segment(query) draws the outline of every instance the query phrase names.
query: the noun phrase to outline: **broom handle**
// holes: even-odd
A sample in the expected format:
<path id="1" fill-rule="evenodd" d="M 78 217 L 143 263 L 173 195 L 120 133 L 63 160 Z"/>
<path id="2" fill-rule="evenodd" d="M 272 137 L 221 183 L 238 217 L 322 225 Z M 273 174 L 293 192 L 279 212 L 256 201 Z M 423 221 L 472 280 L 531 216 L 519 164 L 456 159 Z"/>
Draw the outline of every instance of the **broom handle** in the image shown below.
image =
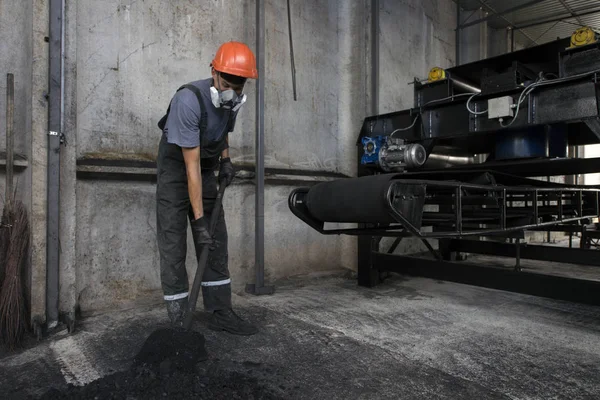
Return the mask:
<path id="1" fill-rule="evenodd" d="M 14 124 L 14 76 L 11 72 L 7 74 L 6 111 L 6 183 L 5 188 L 6 192 L 5 203 L 12 203 L 13 181 L 14 155 L 14 134 L 13 130 Z"/>
<path id="2" fill-rule="evenodd" d="M 198 297 L 209 253 L 209 245 L 203 245 L 199 259 L 194 280 L 193 283 L 188 302 L 188 309 L 184 319 L 183 328 L 187 330 L 191 327 Z M 209 228 L 211 237 L 213 236 L 216 228 L 216 225 L 221 213 L 221 206 L 226 185 L 222 183 L 219 188 L 218 194 L 214 205 Z"/>

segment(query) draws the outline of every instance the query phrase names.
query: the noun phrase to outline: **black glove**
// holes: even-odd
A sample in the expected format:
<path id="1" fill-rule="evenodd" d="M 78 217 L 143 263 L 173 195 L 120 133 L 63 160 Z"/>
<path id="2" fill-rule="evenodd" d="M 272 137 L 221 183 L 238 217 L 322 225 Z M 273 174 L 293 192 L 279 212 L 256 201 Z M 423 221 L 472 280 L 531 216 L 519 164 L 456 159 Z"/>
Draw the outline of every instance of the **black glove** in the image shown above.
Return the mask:
<path id="1" fill-rule="evenodd" d="M 212 245 L 213 241 L 209 231 L 208 223 L 205 216 L 203 216 L 198 219 L 192 221 L 191 226 L 193 233 L 194 241 L 196 241 L 196 244 L 203 245 Z"/>
<path id="2" fill-rule="evenodd" d="M 221 159 L 219 174 L 219 184 L 225 184 L 226 187 L 230 185 L 233 180 L 235 173 L 234 168 L 229 157 Z"/>

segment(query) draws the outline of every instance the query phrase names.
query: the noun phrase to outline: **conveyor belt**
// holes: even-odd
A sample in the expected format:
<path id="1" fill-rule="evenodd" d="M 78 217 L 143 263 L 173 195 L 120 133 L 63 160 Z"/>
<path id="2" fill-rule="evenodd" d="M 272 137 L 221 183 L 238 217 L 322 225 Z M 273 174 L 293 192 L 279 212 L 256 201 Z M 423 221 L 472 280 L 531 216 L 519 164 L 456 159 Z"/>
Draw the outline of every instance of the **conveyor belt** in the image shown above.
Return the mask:
<path id="1" fill-rule="evenodd" d="M 392 232 L 403 231 L 422 238 L 458 237 L 508 232 L 574 222 L 596 218 L 599 213 L 599 189 L 594 187 L 572 186 L 501 174 L 487 171 L 483 173 L 463 172 L 456 174 L 444 174 L 448 180 L 433 180 L 415 179 L 416 175 L 404 174 L 386 174 L 355 178 L 350 178 L 320 183 L 309 189 L 303 188 L 294 190 L 290 196 L 290 208 L 293 213 L 323 234 L 365 234 L 364 228 L 337 229 L 328 232 L 324 228 L 325 223 L 350 223 L 369 224 L 369 228 Z M 421 232 L 423 224 L 433 228 L 430 232 Z M 485 185 L 478 182 L 490 182 Z"/>

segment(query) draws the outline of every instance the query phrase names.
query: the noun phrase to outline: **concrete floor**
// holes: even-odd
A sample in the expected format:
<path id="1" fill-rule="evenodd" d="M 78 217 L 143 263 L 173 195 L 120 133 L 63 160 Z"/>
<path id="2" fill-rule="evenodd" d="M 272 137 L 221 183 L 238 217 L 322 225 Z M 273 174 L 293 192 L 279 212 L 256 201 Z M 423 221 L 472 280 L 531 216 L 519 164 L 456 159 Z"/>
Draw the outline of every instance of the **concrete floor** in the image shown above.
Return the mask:
<path id="1" fill-rule="evenodd" d="M 218 358 L 222 368 L 239 371 L 257 378 L 289 399 L 358 399 L 409 398 L 496 399 L 600 398 L 600 308 L 421 278 L 393 277 L 374 289 L 358 288 L 354 280 L 338 276 L 288 281 L 278 285 L 276 294 L 268 297 L 236 296 L 235 301 L 240 312 L 260 324 L 261 332 L 253 337 L 243 338 L 207 331 L 199 320 L 195 328 L 205 333 L 211 358 Z M 148 334 L 167 320 L 161 307 L 150 307 L 91 317 L 82 322 L 75 334 L 54 337 L 20 353 L 0 358 L 0 393 L 11 399 L 39 395 L 52 386 L 63 387 L 68 383 L 83 384 L 115 371 L 126 369 Z"/>

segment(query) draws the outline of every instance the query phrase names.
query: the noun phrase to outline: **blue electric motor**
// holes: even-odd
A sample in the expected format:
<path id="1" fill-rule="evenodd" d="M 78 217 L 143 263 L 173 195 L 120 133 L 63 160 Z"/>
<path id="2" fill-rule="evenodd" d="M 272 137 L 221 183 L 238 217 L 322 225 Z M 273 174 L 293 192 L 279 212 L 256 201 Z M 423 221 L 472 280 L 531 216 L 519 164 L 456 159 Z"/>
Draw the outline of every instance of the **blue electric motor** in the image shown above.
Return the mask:
<path id="1" fill-rule="evenodd" d="M 362 141 L 364 153 L 361 159 L 361 165 L 375 164 L 379 164 L 379 151 L 384 145 L 387 141 L 387 136 L 376 136 L 374 137 L 363 137 Z"/>
<path id="2" fill-rule="evenodd" d="M 407 144 L 401 139 L 395 139 L 388 136 L 375 136 L 373 137 L 363 137 L 361 141 L 364 152 L 361 158 L 361 165 L 377 167 L 387 172 L 394 171 L 402 171 L 422 166 L 425 162 L 427 158 L 427 154 L 425 148 L 419 143 Z"/>

